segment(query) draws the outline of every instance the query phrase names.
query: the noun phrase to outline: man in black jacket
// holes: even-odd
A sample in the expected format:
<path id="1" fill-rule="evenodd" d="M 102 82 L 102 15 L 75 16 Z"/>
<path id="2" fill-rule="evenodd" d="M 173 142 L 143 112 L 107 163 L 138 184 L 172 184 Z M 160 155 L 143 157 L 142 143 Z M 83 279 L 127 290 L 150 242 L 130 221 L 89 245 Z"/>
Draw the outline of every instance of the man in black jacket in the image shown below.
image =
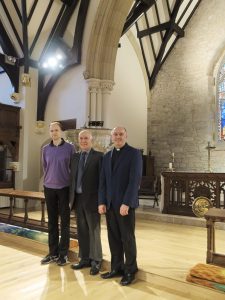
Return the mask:
<path id="1" fill-rule="evenodd" d="M 71 165 L 71 174 L 70 197 L 70 207 L 75 209 L 77 224 L 77 228 L 79 248 L 79 256 L 80 260 L 78 264 L 73 264 L 70 268 L 77 270 L 87 267 L 91 267 L 90 274 L 94 275 L 98 274 L 101 266 L 102 256 L 102 249 L 100 235 L 100 216 L 98 212 L 98 197 L 99 175 L 103 153 L 96 151 L 92 148 L 92 140 L 93 138 L 91 132 L 87 130 L 84 130 L 79 133 L 78 141 L 79 139 L 80 152 L 73 155 Z"/>

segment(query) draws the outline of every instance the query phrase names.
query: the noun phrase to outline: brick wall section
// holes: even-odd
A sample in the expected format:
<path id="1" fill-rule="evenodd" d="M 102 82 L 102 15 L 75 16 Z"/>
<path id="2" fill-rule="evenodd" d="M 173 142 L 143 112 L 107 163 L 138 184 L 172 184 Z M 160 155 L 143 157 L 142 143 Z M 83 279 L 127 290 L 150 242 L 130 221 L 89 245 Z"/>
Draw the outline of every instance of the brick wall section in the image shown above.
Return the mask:
<path id="1" fill-rule="evenodd" d="M 206 147 L 208 141 L 216 143 L 217 149 L 222 151 L 211 151 L 211 165 L 214 172 L 225 172 L 225 142 L 219 145 L 215 140 L 216 124 L 215 91 L 213 75 L 215 65 L 224 52 L 225 48 L 225 19 L 224 15 L 225 7 L 225 0 L 203 0 L 185 30 L 185 37 L 179 40 L 160 71 L 157 78 L 156 83 L 151 93 L 150 107 L 148 111 L 148 148 L 155 157 L 157 173 L 168 168 L 168 164 L 171 159 L 171 152 L 175 152 L 175 169 L 181 171 L 205 171 L 208 167 L 208 159 Z"/>

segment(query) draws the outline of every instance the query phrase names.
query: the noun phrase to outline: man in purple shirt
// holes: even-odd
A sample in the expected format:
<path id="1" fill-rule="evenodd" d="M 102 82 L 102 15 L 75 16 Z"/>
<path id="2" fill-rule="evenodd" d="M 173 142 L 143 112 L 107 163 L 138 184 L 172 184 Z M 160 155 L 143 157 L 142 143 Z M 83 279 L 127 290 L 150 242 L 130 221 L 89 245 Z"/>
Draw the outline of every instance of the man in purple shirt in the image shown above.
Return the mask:
<path id="1" fill-rule="evenodd" d="M 62 125 L 58 122 L 52 122 L 49 127 L 50 136 L 52 140 L 49 144 L 45 145 L 42 150 L 42 160 L 44 175 L 44 191 L 47 208 L 48 218 L 48 228 L 49 236 L 48 234 L 49 253 L 41 260 L 41 264 L 47 264 L 51 262 L 56 261 L 59 266 L 64 266 L 67 262 L 67 256 L 69 247 L 70 233 L 70 217 L 69 196 L 70 174 L 70 161 L 75 149 L 74 146 L 64 141 L 62 137 Z M 59 234 L 58 221 L 60 215 L 61 233 L 61 237 L 59 240 Z"/>

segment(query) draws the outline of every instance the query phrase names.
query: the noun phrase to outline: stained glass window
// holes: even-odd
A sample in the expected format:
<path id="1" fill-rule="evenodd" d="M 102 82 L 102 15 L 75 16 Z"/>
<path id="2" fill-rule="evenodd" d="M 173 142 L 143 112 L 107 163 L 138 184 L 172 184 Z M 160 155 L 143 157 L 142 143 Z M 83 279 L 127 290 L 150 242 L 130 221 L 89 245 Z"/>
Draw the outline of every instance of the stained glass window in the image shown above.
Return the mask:
<path id="1" fill-rule="evenodd" d="M 217 84 L 218 90 L 218 122 L 218 130 L 219 140 L 225 140 L 225 63 L 224 61 L 219 71 L 218 82 L 218 86 Z"/>

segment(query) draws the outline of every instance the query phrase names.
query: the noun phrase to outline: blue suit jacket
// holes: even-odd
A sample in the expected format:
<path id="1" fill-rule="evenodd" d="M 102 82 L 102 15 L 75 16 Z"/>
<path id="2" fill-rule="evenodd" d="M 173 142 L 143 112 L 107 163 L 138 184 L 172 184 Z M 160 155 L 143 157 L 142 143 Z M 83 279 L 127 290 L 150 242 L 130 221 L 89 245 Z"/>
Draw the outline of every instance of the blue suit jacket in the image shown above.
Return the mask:
<path id="1" fill-rule="evenodd" d="M 140 150 L 134 148 L 126 144 L 114 166 L 112 170 L 112 151 L 110 151 L 104 155 L 102 165 L 101 173 L 100 177 L 99 194 L 99 198 L 98 200 L 99 204 L 105 204 L 109 208 L 111 204 L 115 208 L 119 208 L 123 204 L 135 209 L 139 205 L 138 196 L 138 191 L 140 186 L 142 174 L 142 158 Z"/>

